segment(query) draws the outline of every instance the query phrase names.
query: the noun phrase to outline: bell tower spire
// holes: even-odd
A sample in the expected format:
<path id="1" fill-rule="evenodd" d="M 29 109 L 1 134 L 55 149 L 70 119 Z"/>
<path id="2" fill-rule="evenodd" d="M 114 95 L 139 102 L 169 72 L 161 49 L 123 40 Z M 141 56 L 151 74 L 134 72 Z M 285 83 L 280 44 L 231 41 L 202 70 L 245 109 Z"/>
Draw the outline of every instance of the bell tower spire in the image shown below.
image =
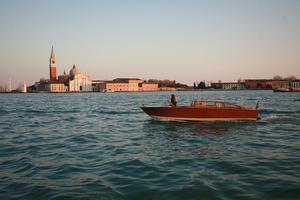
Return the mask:
<path id="1" fill-rule="evenodd" d="M 54 50 L 53 49 L 53 44 L 51 50 L 51 55 L 50 56 L 51 58 L 55 58 Z"/>
<path id="2" fill-rule="evenodd" d="M 55 56 L 53 48 L 53 45 L 52 47 L 50 57 L 50 62 L 49 66 L 50 70 L 50 81 L 53 81 L 57 80 L 57 68 Z"/>

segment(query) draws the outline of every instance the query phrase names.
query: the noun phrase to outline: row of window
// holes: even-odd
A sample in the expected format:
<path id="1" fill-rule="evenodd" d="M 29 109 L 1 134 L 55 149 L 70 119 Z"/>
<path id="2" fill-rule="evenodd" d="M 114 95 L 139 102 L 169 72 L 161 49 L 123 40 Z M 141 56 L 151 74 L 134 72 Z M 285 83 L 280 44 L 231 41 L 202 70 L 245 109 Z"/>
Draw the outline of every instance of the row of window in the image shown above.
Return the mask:
<path id="1" fill-rule="evenodd" d="M 292 87 L 296 88 L 300 88 L 300 82 L 293 82 L 292 85 Z"/>

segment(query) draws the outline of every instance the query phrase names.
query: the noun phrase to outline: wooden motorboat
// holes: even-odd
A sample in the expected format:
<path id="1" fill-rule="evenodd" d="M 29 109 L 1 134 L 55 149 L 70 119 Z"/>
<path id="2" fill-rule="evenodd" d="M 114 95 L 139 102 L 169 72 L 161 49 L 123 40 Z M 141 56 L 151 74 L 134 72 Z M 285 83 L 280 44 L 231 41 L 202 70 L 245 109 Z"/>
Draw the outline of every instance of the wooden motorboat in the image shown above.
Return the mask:
<path id="1" fill-rule="evenodd" d="M 175 120 L 198 121 L 254 121 L 259 119 L 258 102 L 255 108 L 251 108 L 238 105 L 222 101 L 201 101 L 193 101 L 190 106 L 174 106 L 150 107 L 141 107 L 142 110 L 150 116 L 155 119 L 164 120 Z"/>

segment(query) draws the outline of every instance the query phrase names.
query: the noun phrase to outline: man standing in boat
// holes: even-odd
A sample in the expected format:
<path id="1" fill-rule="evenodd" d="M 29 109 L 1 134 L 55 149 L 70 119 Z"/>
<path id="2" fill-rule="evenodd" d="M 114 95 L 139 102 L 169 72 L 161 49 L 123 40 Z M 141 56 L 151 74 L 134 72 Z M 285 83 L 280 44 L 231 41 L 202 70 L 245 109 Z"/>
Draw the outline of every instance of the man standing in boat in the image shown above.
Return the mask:
<path id="1" fill-rule="evenodd" d="M 177 103 L 176 98 L 174 94 L 172 94 L 171 97 L 171 106 L 176 107 Z"/>

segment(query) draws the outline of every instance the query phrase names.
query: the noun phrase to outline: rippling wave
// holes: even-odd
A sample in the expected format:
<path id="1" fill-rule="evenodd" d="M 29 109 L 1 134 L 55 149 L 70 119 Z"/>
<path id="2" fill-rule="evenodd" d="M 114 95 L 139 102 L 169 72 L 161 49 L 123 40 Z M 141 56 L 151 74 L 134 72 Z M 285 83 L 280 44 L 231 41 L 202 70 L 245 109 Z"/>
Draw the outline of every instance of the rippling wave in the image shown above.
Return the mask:
<path id="1" fill-rule="evenodd" d="M 261 110 L 261 114 L 300 114 L 300 110 L 284 110 L 268 109 L 261 109 L 260 112 Z"/>
<path id="2" fill-rule="evenodd" d="M 245 105 L 254 106 L 259 99 L 261 106 L 261 120 L 254 122 L 196 122 L 154 121 L 140 109 L 140 105 L 161 105 L 170 96 L 170 92 L 148 93 L 96 93 L 74 94 L 22 94 L 0 95 L 0 199 L 298 199 L 300 195 L 300 147 L 300 100 L 300 94 L 279 94 L 268 91 L 217 91 L 215 92 L 175 92 L 180 104 L 188 103 L 193 99 L 211 99 L 226 100 Z"/>

